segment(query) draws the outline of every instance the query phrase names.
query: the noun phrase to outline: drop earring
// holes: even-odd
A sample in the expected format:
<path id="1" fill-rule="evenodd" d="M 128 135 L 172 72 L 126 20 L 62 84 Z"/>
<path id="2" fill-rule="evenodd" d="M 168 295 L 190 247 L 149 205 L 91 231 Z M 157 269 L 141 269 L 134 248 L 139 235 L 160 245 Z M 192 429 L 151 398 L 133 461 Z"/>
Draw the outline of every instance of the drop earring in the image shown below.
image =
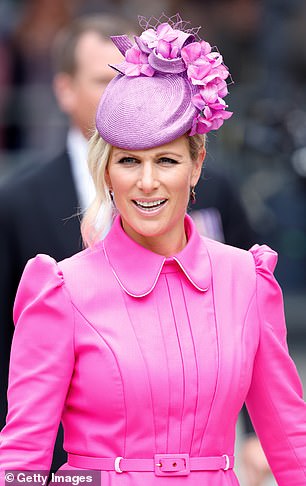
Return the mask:
<path id="1" fill-rule="evenodd" d="M 195 204 L 196 202 L 196 195 L 195 188 L 193 185 L 190 189 L 190 200 L 192 204 Z"/>

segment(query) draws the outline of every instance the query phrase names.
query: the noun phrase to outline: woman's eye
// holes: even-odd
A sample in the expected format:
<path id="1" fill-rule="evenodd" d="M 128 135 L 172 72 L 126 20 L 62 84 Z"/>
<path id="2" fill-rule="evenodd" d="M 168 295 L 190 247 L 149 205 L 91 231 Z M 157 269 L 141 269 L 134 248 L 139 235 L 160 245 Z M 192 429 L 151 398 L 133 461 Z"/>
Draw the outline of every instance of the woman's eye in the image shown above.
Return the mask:
<path id="1" fill-rule="evenodd" d="M 179 163 L 175 160 L 171 158 L 165 157 L 163 157 L 159 159 L 159 162 L 166 165 L 171 165 Z"/>
<path id="2" fill-rule="evenodd" d="M 121 164 L 128 165 L 132 165 L 138 162 L 137 161 L 135 158 L 129 157 L 123 157 L 125 158 L 121 158 L 118 162 Z"/>

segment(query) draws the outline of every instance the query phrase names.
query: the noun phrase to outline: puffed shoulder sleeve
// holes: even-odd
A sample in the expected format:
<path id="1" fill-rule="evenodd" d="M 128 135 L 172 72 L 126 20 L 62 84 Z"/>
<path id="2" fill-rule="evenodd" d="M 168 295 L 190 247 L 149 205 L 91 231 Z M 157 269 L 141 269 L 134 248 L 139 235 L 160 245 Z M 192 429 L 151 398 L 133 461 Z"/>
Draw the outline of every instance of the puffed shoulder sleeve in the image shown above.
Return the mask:
<path id="1" fill-rule="evenodd" d="M 12 345 L 9 378 L 7 423 L 0 435 L 0 447 L 1 469 L 40 470 L 49 470 L 52 458 L 53 448 L 74 365 L 74 320 L 72 307 L 62 274 L 54 260 L 47 255 L 39 255 L 27 263 L 17 291 L 14 308 L 15 331 Z"/>
<path id="2" fill-rule="evenodd" d="M 261 246 L 255 245 L 250 250 L 253 255 L 256 269 L 257 289 L 257 316 L 260 328 L 260 337 L 254 363 L 252 380 L 246 402 L 253 424 L 262 444 L 272 470 L 279 486 L 301 486 L 306 484 L 306 405 L 303 399 L 303 392 L 300 380 L 295 366 L 288 352 L 286 337 L 286 330 L 282 292 L 273 274 L 277 261 L 277 254 L 265 245 Z"/>

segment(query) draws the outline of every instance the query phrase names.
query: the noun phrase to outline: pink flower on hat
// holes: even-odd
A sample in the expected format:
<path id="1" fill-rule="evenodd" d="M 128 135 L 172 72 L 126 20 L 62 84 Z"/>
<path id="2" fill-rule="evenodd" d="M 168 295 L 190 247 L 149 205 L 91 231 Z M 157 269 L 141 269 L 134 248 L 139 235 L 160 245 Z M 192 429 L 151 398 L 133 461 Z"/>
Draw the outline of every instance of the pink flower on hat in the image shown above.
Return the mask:
<path id="1" fill-rule="evenodd" d="M 198 115 L 194 120 L 189 134 L 191 136 L 195 135 L 196 133 L 201 134 L 205 134 L 213 130 L 217 130 L 222 126 L 224 121 L 232 116 L 232 112 L 225 111 L 217 111 L 215 112 L 208 107 L 206 107 L 202 115 Z"/>
<path id="2" fill-rule="evenodd" d="M 126 51 L 125 56 L 125 62 L 122 67 L 124 70 L 125 75 L 133 77 L 143 74 L 147 76 L 153 76 L 155 71 L 148 63 L 148 55 L 142 52 L 136 45 Z"/>
<path id="3" fill-rule="evenodd" d="M 182 48 L 181 53 L 183 59 L 187 67 L 187 74 L 193 85 L 205 85 L 217 78 L 224 80 L 229 76 L 229 72 L 225 66 L 224 67 L 222 56 L 217 52 L 213 52 L 209 43 L 204 41 L 192 43 Z"/>
<path id="4" fill-rule="evenodd" d="M 179 46 L 177 42 L 178 37 L 180 32 L 175 30 L 167 23 L 163 23 L 158 26 L 156 30 L 152 29 L 153 28 L 148 29 L 141 34 L 140 39 L 151 49 L 155 49 L 157 54 L 160 54 L 163 58 L 168 59 L 174 59 L 178 57 L 179 53 Z"/>
<path id="5" fill-rule="evenodd" d="M 223 98 L 227 93 L 227 86 L 225 82 L 221 80 L 214 80 L 214 82 L 209 83 L 201 89 L 200 89 L 198 94 L 194 95 L 192 99 L 193 104 L 201 111 L 207 104 L 214 105 L 217 103 L 220 108 L 225 106 L 225 102 L 224 102 Z M 214 110 L 217 107 L 213 106 Z M 222 84 L 225 83 L 225 86 Z"/>
<path id="6" fill-rule="evenodd" d="M 193 96 L 192 101 L 195 106 L 200 110 L 200 113 L 194 118 L 190 133 L 191 136 L 197 133 L 204 134 L 212 130 L 216 130 L 220 128 L 225 120 L 230 118 L 233 113 L 225 110 L 227 106 L 223 99 L 218 96 L 217 91 L 212 87 L 202 89 L 200 93 Z"/>
<path id="7" fill-rule="evenodd" d="M 192 84 L 199 87 L 199 92 L 192 99 L 193 104 L 201 111 L 195 118 L 191 130 L 190 135 L 197 133 L 205 133 L 220 128 L 224 121 L 232 116 L 232 112 L 226 112 L 227 106 L 223 99 L 228 93 L 227 84 L 225 81 L 229 75 L 229 71 L 223 63 L 223 59 L 219 52 L 213 52 L 209 43 L 203 41 L 192 43 L 182 48 L 181 53 L 183 59 L 187 67 L 187 75 Z"/>
<path id="8" fill-rule="evenodd" d="M 209 43 L 203 40 L 199 42 L 193 42 L 189 44 L 181 49 L 181 55 L 187 67 L 191 64 L 197 64 L 197 62 L 201 62 L 201 60 L 205 56 L 211 53 L 211 47 Z"/>

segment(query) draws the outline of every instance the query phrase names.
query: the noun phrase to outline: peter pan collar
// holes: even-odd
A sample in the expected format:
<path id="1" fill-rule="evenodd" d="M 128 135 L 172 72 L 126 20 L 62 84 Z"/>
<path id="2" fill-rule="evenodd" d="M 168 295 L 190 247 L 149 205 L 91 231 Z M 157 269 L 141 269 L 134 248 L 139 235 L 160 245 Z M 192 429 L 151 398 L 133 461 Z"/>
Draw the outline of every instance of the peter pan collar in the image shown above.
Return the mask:
<path id="1" fill-rule="evenodd" d="M 137 297 L 143 297 L 149 294 L 154 288 L 167 258 L 161 255 L 154 253 L 140 245 L 128 236 L 124 231 L 121 225 L 120 216 L 117 216 L 110 231 L 103 242 L 103 246 L 106 257 L 117 280 L 120 285 L 130 296 Z M 176 261 L 184 273 L 187 278 L 197 290 L 203 292 L 207 290 L 209 286 L 211 278 L 211 269 L 207 250 L 204 241 L 198 233 L 192 220 L 187 214 L 185 220 L 185 228 L 188 240 L 187 244 L 181 252 L 173 255 L 172 260 Z"/>

